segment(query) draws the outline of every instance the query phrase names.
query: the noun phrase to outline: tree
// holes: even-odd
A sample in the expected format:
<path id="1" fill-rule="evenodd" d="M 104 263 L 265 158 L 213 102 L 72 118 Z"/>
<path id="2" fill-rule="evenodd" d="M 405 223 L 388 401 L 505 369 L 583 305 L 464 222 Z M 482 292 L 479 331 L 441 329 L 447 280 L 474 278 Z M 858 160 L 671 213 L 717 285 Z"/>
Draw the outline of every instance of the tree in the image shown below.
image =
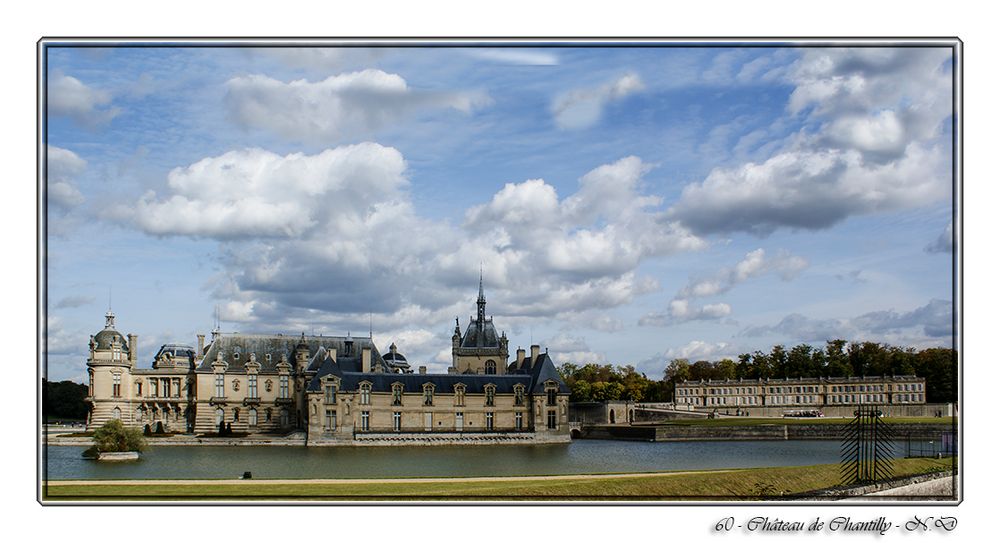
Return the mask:
<path id="1" fill-rule="evenodd" d="M 85 401 L 88 390 L 87 386 L 70 381 L 50 382 L 43 379 L 43 385 L 42 389 L 43 399 L 42 411 L 45 419 L 57 419 L 86 420 L 90 408 Z"/>
<path id="2" fill-rule="evenodd" d="M 146 448 L 146 443 L 139 428 L 126 428 L 119 419 L 112 419 L 96 430 L 93 437 L 96 452 L 140 452 Z"/>
<path id="3" fill-rule="evenodd" d="M 571 392 L 570 401 L 575 402 L 581 402 L 592 401 L 592 388 L 591 383 L 581 380 L 576 380 L 570 387 Z"/>
<path id="4" fill-rule="evenodd" d="M 721 360 L 716 363 L 716 370 L 717 378 L 722 379 L 737 379 L 737 364 L 732 360 L 727 358 Z"/>

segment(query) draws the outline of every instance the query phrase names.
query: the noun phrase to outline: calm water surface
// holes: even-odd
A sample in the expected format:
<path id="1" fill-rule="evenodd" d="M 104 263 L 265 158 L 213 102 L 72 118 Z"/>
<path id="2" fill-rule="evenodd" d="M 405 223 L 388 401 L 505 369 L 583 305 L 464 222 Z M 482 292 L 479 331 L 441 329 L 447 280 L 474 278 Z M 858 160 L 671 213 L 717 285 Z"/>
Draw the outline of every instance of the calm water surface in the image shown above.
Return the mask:
<path id="1" fill-rule="evenodd" d="M 807 465 L 839 462 L 839 441 L 739 441 L 717 442 L 634 442 L 591 440 L 578 440 L 566 445 L 434 447 L 369 447 L 342 448 L 203 446 L 170 446 L 152 447 L 145 452 L 141 461 L 116 464 L 85 460 L 80 456 L 85 447 L 47 446 L 47 479 L 192 479 L 235 478 L 250 470 L 255 478 L 363 478 L 536 475 L 632 472 Z"/>

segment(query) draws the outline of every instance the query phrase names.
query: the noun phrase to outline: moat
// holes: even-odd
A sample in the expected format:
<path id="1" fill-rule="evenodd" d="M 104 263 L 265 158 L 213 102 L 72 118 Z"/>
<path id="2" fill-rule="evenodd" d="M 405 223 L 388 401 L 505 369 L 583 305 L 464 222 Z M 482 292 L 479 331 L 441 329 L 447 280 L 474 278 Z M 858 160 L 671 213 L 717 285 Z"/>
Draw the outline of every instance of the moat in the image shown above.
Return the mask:
<path id="1" fill-rule="evenodd" d="M 506 476 L 644 472 L 808 465 L 839 463 L 839 440 L 654 442 L 631 442 L 596 440 L 578 440 L 566 445 L 525 445 L 450 447 L 338 447 L 334 448 L 282 447 L 166 446 L 148 448 L 139 462 L 110 464 L 82 459 L 82 446 L 47 446 L 44 458 L 46 479 L 230 479 L 250 470 L 256 479 L 297 478 L 368 478 Z M 900 442 L 895 450 L 899 456 L 905 449 Z"/>

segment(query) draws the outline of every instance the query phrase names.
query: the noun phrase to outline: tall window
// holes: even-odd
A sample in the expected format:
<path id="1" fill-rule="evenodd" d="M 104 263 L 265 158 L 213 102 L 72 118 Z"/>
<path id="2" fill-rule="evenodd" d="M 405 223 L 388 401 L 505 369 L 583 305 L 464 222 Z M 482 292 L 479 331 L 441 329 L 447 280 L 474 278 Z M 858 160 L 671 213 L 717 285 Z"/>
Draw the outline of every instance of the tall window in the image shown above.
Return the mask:
<path id="1" fill-rule="evenodd" d="M 524 404 L 524 386 L 519 384 L 514 386 L 514 405 L 520 406 Z"/>
<path id="2" fill-rule="evenodd" d="M 217 408 L 215 414 L 216 415 L 215 420 L 215 425 L 218 426 L 224 421 L 224 412 L 222 408 Z M 155 416 L 155 412 L 153 418 L 155 419 L 156 415 Z"/>
<path id="3" fill-rule="evenodd" d="M 392 385 L 392 405 L 397 406 L 402 406 L 402 401 L 403 385 L 398 383 Z"/>
<path id="4" fill-rule="evenodd" d="M 280 427 L 289 427 L 289 414 L 288 410 L 283 408 L 280 413 Z"/>
<path id="5" fill-rule="evenodd" d="M 495 386 L 491 385 L 485 386 L 485 406 L 494 406 L 495 400 Z"/>
<path id="6" fill-rule="evenodd" d="M 337 426 L 336 415 L 336 409 L 326 409 L 325 425 L 325 429 L 329 431 L 335 430 Z"/>
<path id="7" fill-rule="evenodd" d="M 492 412 L 487 412 L 486 415 L 486 430 L 490 431 L 494 429 L 494 413 Z"/>
<path id="8" fill-rule="evenodd" d="M 122 419 L 121 418 L 121 410 L 119 407 L 115 407 L 112 412 L 112 418 L 118 420 Z"/>
<path id="9" fill-rule="evenodd" d="M 215 374 L 215 396 L 220 398 L 225 397 L 224 382 L 224 376 L 221 374 Z"/>
<path id="10" fill-rule="evenodd" d="M 553 388 L 546 389 L 547 401 L 547 405 L 552 406 L 556 405 L 557 389 Z"/>
<path id="11" fill-rule="evenodd" d="M 120 397 L 121 389 L 121 375 L 117 373 L 113 375 L 113 389 L 112 393 L 113 397 Z"/>
<path id="12" fill-rule="evenodd" d="M 523 413 L 521 412 L 516 412 L 515 415 L 515 429 L 518 430 L 522 430 L 523 428 Z"/>
<path id="13" fill-rule="evenodd" d="M 253 398 L 258 398 L 258 377 L 255 373 L 248 376 L 248 397 Z"/>
<path id="14" fill-rule="evenodd" d="M 555 410 L 549 410 L 547 416 L 547 425 L 548 429 L 557 429 L 557 425 L 556 412 Z"/>
<path id="15" fill-rule="evenodd" d="M 280 387 L 279 398 L 289 398 L 289 376 L 285 375 L 280 375 Z"/>
<path id="16" fill-rule="evenodd" d="M 360 401 L 361 405 L 370 405 L 371 401 L 371 384 L 365 383 L 360 385 Z"/>
<path id="17" fill-rule="evenodd" d="M 401 431 L 401 412 L 393 412 L 393 430 L 397 432 Z"/>
<path id="18" fill-rule="evenodd" d="M 484 367 L 484 373 L 488 375 L 493 375 L 497 373 L 496 361 L 490 360 L 486 360 Z"/>
<path id="19" fill-rule="evenodd" d="M 370 428 L 370 411 L 362 411 L 361 416 L 361 421 L 362 431 L 368 431 Z"/>
<path id="20" fill-rule="evenodd" d="M 252 427 L 257 426 L 258 422 L 258 414 L 255 408 L 251 407 L 248 412 L 248 425 Z"/>
<path id="21" fill-rule="evenodd" d="M 93 397 L 94 393 L 94 373 L 92 369 L 88 371 L 89 382 L 88 387 L 88 395 Z"/>
<path id="22" fill-rule="evenodd" d="M 332 383 L 327 383 L 324 388 L 325 392 L 325 404 L 336 404 L 336 386 Z"/>
<path id="23" fill-rule="evenodd" d="M 459 384 L 455 386 L 455 406 L 465 406 L 465 392 L 466 390 L 465 385 Z"/>
<path id="24" fill-rule="evenodd" d="M 240 414 L 240 409 L 238 408 L 234 408 L 233 411 L 233 421 L 238 423 Z"/>
<path id="25" fill-rule="evenodd" d="M 434 387 L 430 384 L 426 384 L 428 385 L 424 385 L 423 390 L 424 396 L 423 405 L 428 406 L 432 406 L 433 404 Z"/>
<path id="26" fill-rule="evenodd" d="M 142 395 L 142 382 L 140 381 L 136 381 L 136 395 L 139 397 L 143 396 Z"/>

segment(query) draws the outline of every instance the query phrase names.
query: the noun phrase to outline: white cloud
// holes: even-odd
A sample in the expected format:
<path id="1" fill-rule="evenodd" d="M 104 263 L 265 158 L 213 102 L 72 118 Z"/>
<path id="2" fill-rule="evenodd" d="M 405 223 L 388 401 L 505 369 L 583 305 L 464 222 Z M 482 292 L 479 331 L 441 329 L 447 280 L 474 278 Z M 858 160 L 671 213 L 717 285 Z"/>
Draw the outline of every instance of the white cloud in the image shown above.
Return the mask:
<path id="1" fill-rule="evenodd" d="M 853 49 L 807 49 L 800 60 L 785 75 L 794 88 L 787 105 L 788 114 L 799 122 L 804 115 L 816 129 L 804 129 L 767 160 L 748 162 L 737 168 L 714 168 L 703 181 L 686 186 L 669 215 L 697 233 L 742 231 L 764 236 L 780 228 L 822 229 L 853 216 L 922 206 L 950 197 L 950 141 L 941 130 L 951 113 L 950 49 L 857 48 Z"/>
<path id="2" fill-rule="evenodd" d="M 557 97 L 554 101 L 551 108 L 556 125 L 562 129 L 579 129 L 586 128 L 595 124 L 600 120 L 605 106 L 609 103 L 620 100 L 643 89 L 644 85 L 638 75 L 632 73 L 628 73 L 606 84 L 596 88 L 574 90 Z"/>
<path id="3" fill-rule="evenodd" d="M 54 307 L 58 309 L 79 307 L 91 304 L 96 300 L 93 296 L 79 295 L 75 296 L 70 296 L 62 298 L 57 302 L 55 303 Z"/>
<path id="4" fill-rule="evenodd" d="M 276 60 L 285 67 L 308 70 L 317 72 L 338 70 L 348 65 L 370 62 L 383 55 L 382 50 L 371 48 L 341 47 L 277 47 L 273 48 L 257 48 L 249 50 L 255 54 L 268 58 Z"/>
<path id="5" fill-rule="evenodd" d="M 729 291 L 737 285 L 755 277 L 774 272 L 784 280 L 790 280 L 808 266 L 808 262 L 803 258 L 782 252 L 772 257 L 767 257 L 763 248 L 759 248 L 746 254 L 742 260 L 732 267 L 724 268 L 712 276 L 691 279 L 688 284 L 681 288 L 669 304 L 666 312 L 647 314 L 640 319 L 639 324 L 649 326 L 667 326 L 695 320 L 719 320 L 729 316 L 732 308 L 726 303 L 707 304 L 701 307 L 693 307 L 689 300 L 694 298 L 715 296 Z"/>
<path id="6" fill-rule="evenodd" d="M 69 117 L 79 124 L 88 127 L 95 127 L 109 122 L 121 112 L 120 108 L 111 106 L 111 96 L 108 92 L 88 86 L 76 78 L 59 73 L 55 73 L 48 79 L 47 98 L 47 113 L 52 115 Z"/>
<path id="7" fill-rule="evenodd" d="M 951 253 L 954 248 L 953 223 L 949 222 L 948 226 L 944 230 L 937 239 L 927 245 L 924 250 L 929 253 Z"/>
<path id="8" fill-rule="evenodd" d="M 169 197 L 159 199 L 155 193 L 146 194 L 135 206 L 135 221 L 145 232 L 156 235 L 182 235 L 220 238 L 271 237 L 296 238 L 319 228 L 338 238 L 351 237 L 369 221 L 378 220 L 380 215 L 391 212 L 406 181 L 403 175 L 406 165 L 398 151 L 372 143 L 329 149 L 316 155 L 293 154 L 282 156 L 259 149 L 247 149 L 205 159 L 185 168 L 175 168 L 168 176 Z M 334 241 L 326 250 L 333 252 L 339 249 Z M 380 207 L 373 209 L 368 205 L 377 201 Z"/>
<path id="9" fill-rule="evenodd" d="M 683 346 L 674 348 L 669 348 L 664 354 L 663 359 L 670 360 L 677 358 L 684 358 L 692 361 L 699 360 L 714 360 L 726 357 L 735 358 L 733 345 L 723 342 L 712 343 L 699 340 L 693 340 Z"/>
<path id="10" fill-rule="evenodd" d="M 85 170 L 87 162 L 71 151 L 51 145 L 47 147 L 47 171 L 48 181 L 47 188 L 48 202 L 65 210 L 81 204 L 86 200 L 76 186 L 74 178 L 79 175 Z"/>
<path id="11" fill-rule="evenodd" d="M 892 309 L 872 312 L 849 318 L 811 318 L 797 313 L 788 315 L 775 325 L 753 326 L 742 330 L 741 335 L 750 337 L 776 335 L 788 338 L 790 343 L 817 342 L 838 339 L 853 341 L 882 341 L 894 344 L 904 344 L 916 347 L 947 344 L 953 333 L 954 306 L 950 301 L 934 299 L 925 305 L 909 311 L 899 312 Z"/>
<path id="12" fill-rule="evenodd" d="M 148 234 L 213 238 L 222 242 L 222 273 L 212 286 L 228 320 L 257 328 L 318 326 L 335 333 L 366 328 L 370 311 L 379 330 L 400 330 L 419 321 L 421 330 L 435 334 L 451 329 L 450 319 L 470 311 L 481 261 L 493 312 L 512 321 L 559 317 L 582 319 L 599 329 L 618 330 L 622 322 L 602 313 L 659 288 L 658 282 L 635 271 L 644 259 L 703 247 L 703 242 L 675 224 L 662 224 L 659 200 L 641 193 L 641 176 L 650 168 L 633 156 L 599 167 L 581 177 L 578 191 L 560 200 L 554 188 L 541 179 L 508 184 L 485 203 L 468 210 L 463 226 L 419 217 L 406 190 L 406 162 L 396 149 L 370 143 L 333 148 L 314 155 L 293 154 L 284 156 L 257 149 L 228 152 L 170 172 L 163 195 L 147 194 L 137 202 L 132 220 Z M 417 354 L 435 361 L 440 353 L 427 347 Z"/>
<path id="13" fill-rule="evenodd" d="M 442 92 L 411 89 L 401 76 L 372 69 L 328 77 L 321 81 L 295 80 L 287 83 L 262 75 L 236 77 L 228 81 L 225 102 L 232 119 L 245 128 L 266 130 L 293 141 L 322 144 L 342 140 L 356 140 L 370 135 L 381 127 L 393 124 L 420 111 L 450 109 L 468 113 L 489 103 L 488 96 L 477 92 Z"/>
<path id="14" fill-rule="evenodd" d="M 547 51 L 513 48 L 475 48 L 468 50 L 468 54 L 475 58 L 504 64 L 517 65 L 550 66 L 559 64 L 559 57 L 554 53 Z"/>

